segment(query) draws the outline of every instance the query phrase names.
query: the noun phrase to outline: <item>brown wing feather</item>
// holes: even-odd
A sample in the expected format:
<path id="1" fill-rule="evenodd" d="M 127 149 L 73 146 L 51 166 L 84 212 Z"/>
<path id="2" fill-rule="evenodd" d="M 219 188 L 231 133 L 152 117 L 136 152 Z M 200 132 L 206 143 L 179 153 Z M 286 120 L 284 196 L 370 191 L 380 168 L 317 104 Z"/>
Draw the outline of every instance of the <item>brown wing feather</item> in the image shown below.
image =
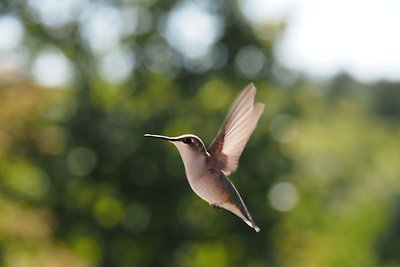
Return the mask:
<path id="1" fill-rule="evenodd" d="M 254 130 L 257 124 L 258 120 L 264 109 L 264 104 L 260 103 L 254 103 L 254 99 L 256 92 L 255 86 L 251 83 L 240 93 L 229 110 L 225 119 L 216 137 L 208 150 L 210 154 L 210 158 L 214 166 L 224 171 L 226 175 L 237 169 L 239 158 L 251 134 Z"/>

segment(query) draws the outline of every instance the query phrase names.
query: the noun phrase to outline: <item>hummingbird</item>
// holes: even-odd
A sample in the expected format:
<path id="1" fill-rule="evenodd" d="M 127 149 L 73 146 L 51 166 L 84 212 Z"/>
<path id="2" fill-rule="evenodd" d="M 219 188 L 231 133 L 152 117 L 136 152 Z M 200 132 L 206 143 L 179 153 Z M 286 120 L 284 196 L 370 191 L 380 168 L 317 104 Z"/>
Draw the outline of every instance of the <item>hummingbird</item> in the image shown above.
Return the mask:
<path id="1" fill-rule="evenodd" d="M 203 142 L 198 136 L 191 134 L 186 134 L 175 137 L 170 137 L 162 135 L 146 134 L 143 136 L 166 140 L 175 145 L 179 152 L 183 162 L 188 181 L 193 191 L 201 198 L 210 204 L 212 207 L 225 209 L 233 213 L 239 217 L 248 225 L 259 233 L 260 229 L 249 212 L 237 189 L 228 177 L 230 173 L 237 170 L 240 156 L 247 142 L 255 128 L 265 106 L 261 103 L 254 103 L 254 99 L 256 92 L 256 88 L 252 82 L 242 90 L 230 108 L 217 135 L 207 150 Z"/>

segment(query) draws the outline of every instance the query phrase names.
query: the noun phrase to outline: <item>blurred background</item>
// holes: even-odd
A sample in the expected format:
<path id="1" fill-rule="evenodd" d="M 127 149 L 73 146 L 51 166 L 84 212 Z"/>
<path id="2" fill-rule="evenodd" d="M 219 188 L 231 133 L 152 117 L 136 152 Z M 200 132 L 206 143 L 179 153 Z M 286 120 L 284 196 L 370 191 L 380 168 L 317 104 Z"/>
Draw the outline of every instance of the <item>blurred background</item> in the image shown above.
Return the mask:
<path id="1" fill-rule="evenodd" d="M 233 1 L 211 0 L 108 0 L 100 1 L 78 0 L 2 0 L 0 4 L 0 266 L 14 267 L 35 266 L 178 266 L 193 267 L 218 266 L 275 267 L 298 266 L 400 266 L 400 34 L 400 3 L 394 0 L 327 0 L 243 0 Z M 267 107 L 241 158 L 239 170 L 231 176 L 262 232 L 257 234 L 232 213 L 213 209 L 190 190 L 179 154 L 171 144 L 142 138 L 144 133 L 175 135 L 194 132 L 210 145 L 234 97 L 250 81 L 258 87 L 257 101 L 265 103 Z"/>

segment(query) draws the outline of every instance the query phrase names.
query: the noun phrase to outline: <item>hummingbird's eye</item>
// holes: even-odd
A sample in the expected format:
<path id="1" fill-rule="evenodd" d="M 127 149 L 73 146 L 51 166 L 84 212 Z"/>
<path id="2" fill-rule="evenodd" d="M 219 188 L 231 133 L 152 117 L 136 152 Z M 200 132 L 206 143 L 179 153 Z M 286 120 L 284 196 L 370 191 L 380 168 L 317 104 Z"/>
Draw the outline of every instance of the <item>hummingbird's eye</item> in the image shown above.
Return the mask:
<path id="1" fill-rule="evenodd" d="M 191 144 L 192 142 L 192 138 L 188 137 L 184 138 L 183 137 L 182 142 L 186 144 Z"/>

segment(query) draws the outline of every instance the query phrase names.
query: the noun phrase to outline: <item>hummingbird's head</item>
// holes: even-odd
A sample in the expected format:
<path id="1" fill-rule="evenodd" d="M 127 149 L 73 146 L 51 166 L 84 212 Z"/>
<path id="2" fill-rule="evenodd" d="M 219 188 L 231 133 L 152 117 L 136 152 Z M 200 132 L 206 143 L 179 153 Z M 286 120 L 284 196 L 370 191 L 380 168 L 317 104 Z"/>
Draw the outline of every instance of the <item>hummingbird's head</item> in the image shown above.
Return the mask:
<path id="1" fill-rule="evenodd" d="M 185 134 L 187 135 L 182 135 L 174 138 L 171 141 L 177 148 L 183 159 L 183 155 L 190 156 L 198 157 L 200 155 L 206 154 L 206 149 L 204 145 L 204 144 L 200 138 L 194 135 L 190 134 Z"/>
<path id="2" fill-rule="evenodd" d="M 185 166 L 188 172 L 189 166 L 193 163 L 195 163 L 203 160 L 208 153 L 205 148 L 204 144 L 200 138 L 196 136 L 191 134 L 187 134 L 176 137 L 171 137 L 160 135 L 145 134 L 145 137 L 151 137 L 166 140 L 174 144 L 177 148 L 180 154 Z"/>
<path id="3" fill-rule="evenodd" d="M 146 134 L 143 136 L 166 140 L 174 144 L 182 155 L 182 153 L 186 154 L 191 153 L 193 153 L 197 155 L 199 154 L 206 153 L 206 149 L 201 139 L 195 135 L 189 134 L 182 135 L 177 137 L 171 137 L 160 135 Z"/>

